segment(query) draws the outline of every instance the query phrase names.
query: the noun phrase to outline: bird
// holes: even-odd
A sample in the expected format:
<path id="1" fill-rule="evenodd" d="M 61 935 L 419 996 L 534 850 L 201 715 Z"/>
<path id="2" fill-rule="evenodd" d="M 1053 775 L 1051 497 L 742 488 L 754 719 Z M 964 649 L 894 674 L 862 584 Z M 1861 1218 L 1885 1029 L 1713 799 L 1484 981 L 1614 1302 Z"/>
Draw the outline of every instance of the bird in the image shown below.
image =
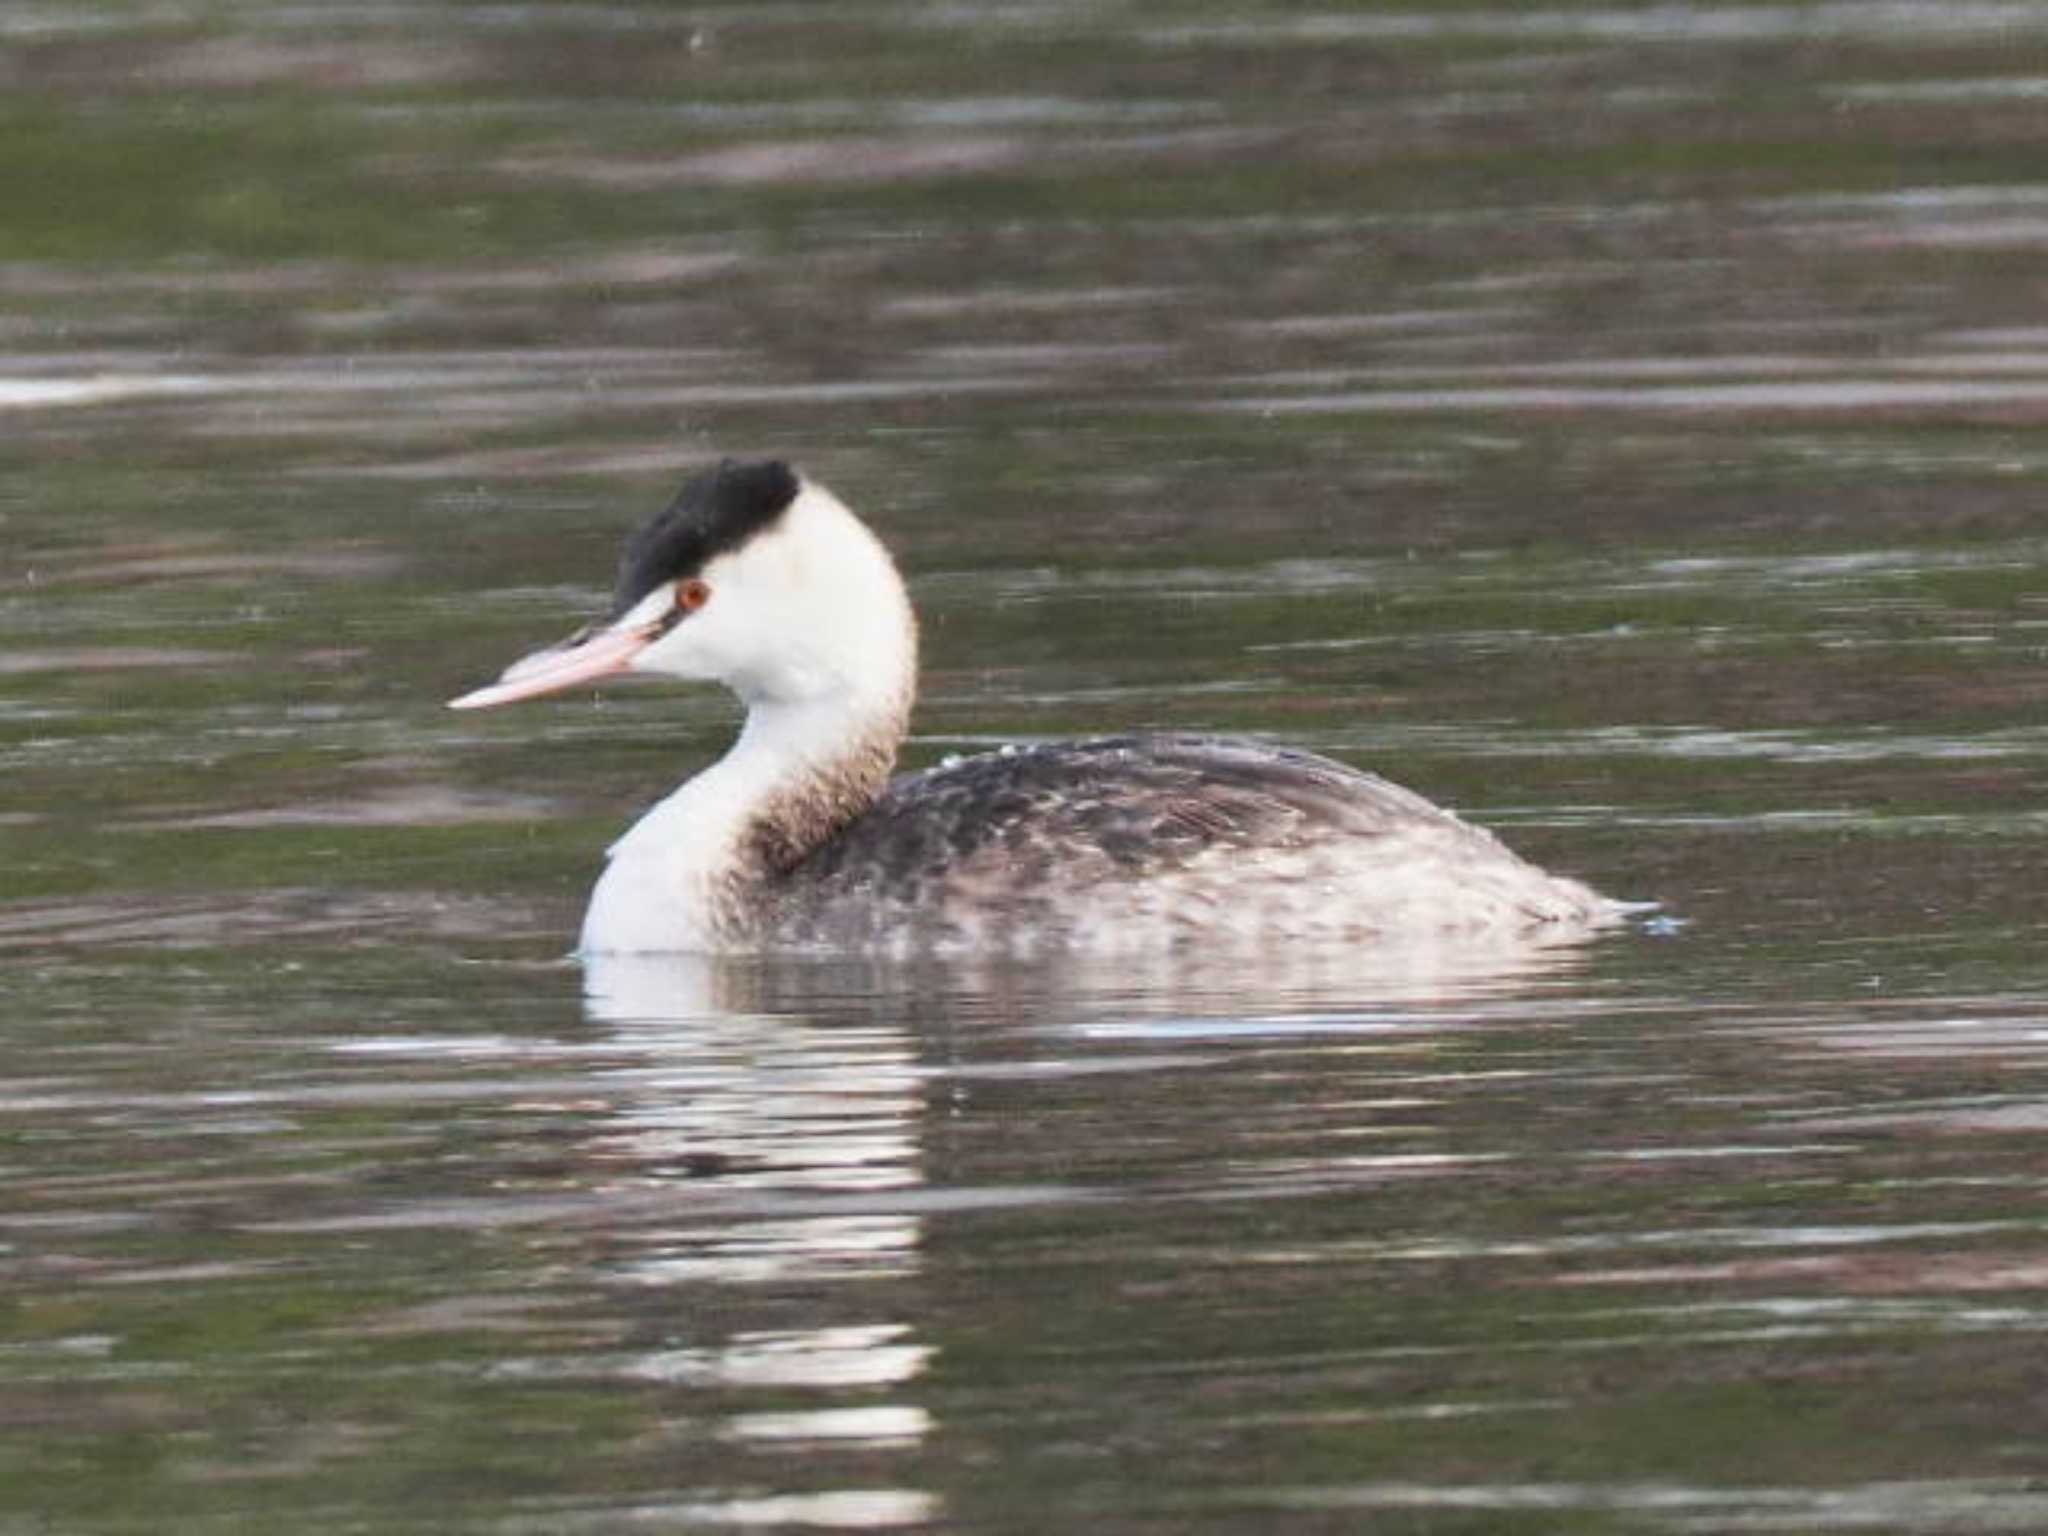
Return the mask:
<path id="1" fill-rule="evenodd" d="M 727 753 L 657 803 L 612 845 L 581 925 L 581 954 L 811 952 L 874 954 L 1203 953 L 1392 936 L 1578 935 L 1612 923 L 1628 906 L 1519 858 L 1495 836 L 1405 788 L 1321 755 L 1241 737 L 1136 733 L 1011 745 L 891 778 L 910 720 L 918 679 L 918 625 L 901 573 L 879 537 L 830 491 L 786 462 L 725 460 L 689 478 L 669 504 L 624 542 L 609 613 L 567 639 L 514 661 L 496 681 L 448 701 L 459 711 L 499 706 L 631 672 L 722 684 L 745 705 L 745 720 Z"/>

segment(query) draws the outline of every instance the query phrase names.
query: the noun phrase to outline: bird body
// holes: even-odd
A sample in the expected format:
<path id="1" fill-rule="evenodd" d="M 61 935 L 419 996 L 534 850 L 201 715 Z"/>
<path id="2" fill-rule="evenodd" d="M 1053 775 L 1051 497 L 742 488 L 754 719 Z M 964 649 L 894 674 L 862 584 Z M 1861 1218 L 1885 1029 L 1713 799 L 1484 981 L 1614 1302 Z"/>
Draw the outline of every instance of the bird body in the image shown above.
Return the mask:
<path id="1" fill-rule="evenodd" d="M 1395 784 L 1312 754 L 1231 738 L 1142 734 L 1004 748 L 890 780 L 916 689 L 916 622 L 894 562 L 872 532 L 826 490 L 779 464 L 724 464 L 688 483 L 673 504 L 628 543 L 609 620 L 509 668 L 499 682 L 452 702 L 462 709 L 504 703 L 629 669 L 725 683 L 748 707 L 732 750 L 655 806 L 613 846 L 582 926 L 584 952 L 811 950 L 905 953 L 1141 952 L 1189 946 L 1359 939 L 1382 935 L 1584 931 L 1612 920 L 1622 906 L 1521 860 L 1491 835 Z"/>

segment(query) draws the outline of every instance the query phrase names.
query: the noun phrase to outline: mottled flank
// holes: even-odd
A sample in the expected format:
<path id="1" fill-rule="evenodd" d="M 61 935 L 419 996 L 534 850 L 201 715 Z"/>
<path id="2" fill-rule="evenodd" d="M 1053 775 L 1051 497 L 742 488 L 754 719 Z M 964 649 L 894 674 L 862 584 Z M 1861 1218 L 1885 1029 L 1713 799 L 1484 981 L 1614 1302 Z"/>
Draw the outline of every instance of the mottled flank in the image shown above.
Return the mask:
<path id="1" fill-rule="evenodd" d="M 1211 940 L 1360 938 L 1389 932 L 1514 930 L 1603 923 L 1621 909 L 1576 881 L 1551 876 L 1515 856 L 1499 840 L 1397 785 L 1312 754 L 1237 740 L 1175 736 L 1127 736 L 1002 750 L 897 779 L 873 806 L 776 881 L 776 936 L 789 943 L 891 950 L 1138 950 Z"/>
<path id="2" fill-rule="evenodd" d="M 686 482 L 668 507 L 631 535 L 622 551 L 611 616 L 622 616 L 658 585 L 697 573 L 709 559 L 743 544 L 779 518 L 799 493 L 799 479 L 787 464 L 775 461 L 743 462 L 728 460 Z"/>

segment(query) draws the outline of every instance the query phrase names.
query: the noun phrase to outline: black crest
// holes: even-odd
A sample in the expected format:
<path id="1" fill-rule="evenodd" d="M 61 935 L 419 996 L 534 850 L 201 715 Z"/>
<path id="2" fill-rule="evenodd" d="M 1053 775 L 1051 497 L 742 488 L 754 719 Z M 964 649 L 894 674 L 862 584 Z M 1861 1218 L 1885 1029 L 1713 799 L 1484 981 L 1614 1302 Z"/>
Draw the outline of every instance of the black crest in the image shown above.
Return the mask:
<path id="1" fill-rule="evenodd" d="M 657 586 L 697 573 L 711 557 L 738 548 L 778 519 L 799 493 L 799 480 L 788 464 L 777 461 L 743 462 L 728 460 L 686 482 L 668 507 L 628 538 L 622 551 L 612 613 L 614 618 L 626 612 Z"/>

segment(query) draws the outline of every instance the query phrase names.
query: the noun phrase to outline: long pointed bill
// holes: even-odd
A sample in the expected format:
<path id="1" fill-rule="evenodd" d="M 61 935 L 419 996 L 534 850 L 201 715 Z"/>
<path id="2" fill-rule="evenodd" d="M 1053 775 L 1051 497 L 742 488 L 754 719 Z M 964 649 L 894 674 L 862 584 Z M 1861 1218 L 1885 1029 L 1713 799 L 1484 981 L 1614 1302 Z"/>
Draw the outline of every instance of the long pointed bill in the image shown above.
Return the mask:
<path id="1" fill-rule="evenodd" d="M 588 638 L 551 647 L 528 655 L 507 668 L 496 682 L 449 701 L 448 707 L 455 709 L 486 708 L 549 693 L 624 671 L 635 656 L 658 636 L 650 626 L 619 627 L 602 630 Z"/>

